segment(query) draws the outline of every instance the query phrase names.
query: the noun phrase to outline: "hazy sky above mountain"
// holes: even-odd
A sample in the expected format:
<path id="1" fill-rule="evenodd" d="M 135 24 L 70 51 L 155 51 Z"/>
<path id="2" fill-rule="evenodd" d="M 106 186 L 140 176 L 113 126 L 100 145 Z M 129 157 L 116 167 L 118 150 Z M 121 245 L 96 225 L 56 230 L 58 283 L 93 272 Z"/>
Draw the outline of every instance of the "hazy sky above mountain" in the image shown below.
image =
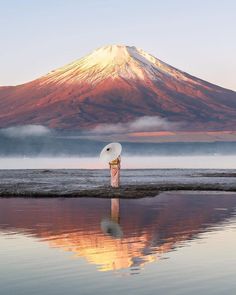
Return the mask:
<path id="1" fill-rule="evenodd" d="M 62 66 L 87 54 L 98 47 L 108 44 L 118 44 L 133 45 L 141 48 L 171 65 L 203 79 L 230 89 L 236 90 L 236 60 L 235 56 L 236 48 L 235 30 L 236 26 L 236 0 L 200 0 L 196 1 L 184 0 L 135 0 L 95 0 L 91 1 L 61 0 L 12 0 L 8 1 L 0 0 L 0 34 L 1 38 L 0 55 L 0 85 L 13 85 L 23 83 L 34 79 L 58 67 Z"/>

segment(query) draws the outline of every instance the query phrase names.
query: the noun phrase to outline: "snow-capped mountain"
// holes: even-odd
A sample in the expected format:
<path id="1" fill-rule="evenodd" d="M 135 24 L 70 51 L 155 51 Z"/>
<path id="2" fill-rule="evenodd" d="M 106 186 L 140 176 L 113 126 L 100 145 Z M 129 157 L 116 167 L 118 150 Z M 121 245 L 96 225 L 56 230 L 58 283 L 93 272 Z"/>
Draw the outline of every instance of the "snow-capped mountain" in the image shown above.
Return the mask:
<path id="1" fill-rule="evenodd" d="M 143 116 L 157 116 L 171 122 L 180 122 L 183 130 L 236 130 L 236 92 L 225 89 L 194 77 L 169 65 L 140 49 L 133 47 L 118 45 L 112 45 L 99 48 L 88 55 L 65 66 L 55 70 L 42 77 L 31 82 L 16 86 L 0 87 L 0 127 L 30 124 L 39 124 L 58 129 L 87 129 L 95 127 L 97 124 L 106 123 L 112 124 L 120 122 L 125 123 Z"/>

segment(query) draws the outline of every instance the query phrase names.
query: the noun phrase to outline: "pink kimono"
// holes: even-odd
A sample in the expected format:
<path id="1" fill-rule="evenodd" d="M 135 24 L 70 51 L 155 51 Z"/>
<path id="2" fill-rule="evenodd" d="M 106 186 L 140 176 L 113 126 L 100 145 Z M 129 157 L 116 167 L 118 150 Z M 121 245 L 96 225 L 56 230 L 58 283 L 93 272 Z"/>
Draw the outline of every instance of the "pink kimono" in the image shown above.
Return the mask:
<path id="1" fill-rule="evenodd" d="M 120 155 L 118 158 L 114 160 L 109 163 L 110 167 L 111 181 L 111 186 L 117 188 L 120 186 L 120 164 L 121 160 Z"/>

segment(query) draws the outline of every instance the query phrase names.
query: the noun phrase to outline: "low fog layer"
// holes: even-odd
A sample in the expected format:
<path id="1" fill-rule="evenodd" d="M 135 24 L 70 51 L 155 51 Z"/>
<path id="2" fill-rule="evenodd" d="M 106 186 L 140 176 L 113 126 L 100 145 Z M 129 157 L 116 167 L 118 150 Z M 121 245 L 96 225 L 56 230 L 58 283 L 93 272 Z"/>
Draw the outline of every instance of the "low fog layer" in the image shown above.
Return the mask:
<path id="1" fill-rule="evenodd" d="M 0 135 L 3 135 L 7 137 L 23 138 L 32 136 L 34 137 L 47 135 L 51 133 L 51 130 L 48 128 L 44 126 L 40 125 L 26 125 L 22 126 L 11 127 L 0 129 Z"/>
<path id="2" fill-rule="evenodd" d="M 210 156 L 204 155 L 206 156 L 122 156 L 122 169 L 236 169 L 236 155 L 226 156 Z M 98 157 L 15 157 L 7 157 L 1 158 L 0 156 L 0 169 L 109 169 L 108 165 L 101 162 Z"/>
<path id="3" fill-rule="evenodd" d="M 0 129 L 0 157 L 9 157 L 13 156 L 20 157 L 33 157 L 31 156 L 43 157 L 47 156 L 50 157 L 67 156 L 71 157 L 75 156 L 82 157 L 97 157 L 99 154 L 103 146 L 109 142 L 105 141 L 102 141 L 102 137 L 93 137 L 97 140 L 85 139 L 83 134 L 71 134 L 55 131 L 39 125 L 31 125 L 29 126 L 23 126 Z M 236 155 L 236 142 L 188 143 L 173 143 L 152 143 L 122 142 L 123 150 L 123 154 L 127 156 L 131 155 L 148 156 L 173 156 L 178 155 L 182 156 L 191 155 Z M 144 129 L 151 125 L 159 124 L 159 119 L 145 119 L 145 125 L 143 120 L 137 122 Z M 119 125 L 118 130 L 119 128 L 124 125 Z M 135 129 L 131 124 L 131 128 Z"/>
<path id="4" fill-rule="evenodd" d="M 94 134 L 118 134 L 134 132 L 144 132 L 170 130 L 177 129 L 180 125 L 179 123 L 171 122 L 166 119 L 158 117 L 159 116 L 144 116 L 127 123 L 105 124 L 100 124 L 90 131 L 89 133 Z"/>

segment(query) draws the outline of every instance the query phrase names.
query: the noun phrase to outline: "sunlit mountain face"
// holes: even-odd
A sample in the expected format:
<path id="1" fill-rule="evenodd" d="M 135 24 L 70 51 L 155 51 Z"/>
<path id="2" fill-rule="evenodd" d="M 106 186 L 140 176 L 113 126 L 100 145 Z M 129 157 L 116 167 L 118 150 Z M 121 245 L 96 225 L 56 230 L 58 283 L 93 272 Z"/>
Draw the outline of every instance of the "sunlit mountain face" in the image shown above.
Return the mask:
<path id="1" fill-rule="evenodd" d="M 168 253 L 186 245 L 192 240 L 200 238 L 202 233 L 208 233 L 221 228 L 235 215 L 236 203 L 235 194 L 199 193 L 184 194 L 178 193 L 164 193 L 154 198 L 146 198 L 137 200 L 97 199 L 0 199 L 0 233 L 12 235 L 17 234 L 36 239 L 57 250 L 61 249 L 72 254 L 75 259 L 84 259 L 89 263 L 96 266 L 98 271 L 112 271 L 127 270 L 131 272 L 138 272 L 149 263 L 157 263 L 161 259 L 168 259 Z"/>
<path id="2" fill-rule="evenodd" d="M 11 87 L 0 87 L 0 127 L 31 124 L 38 124 L 53 128 L 67 130 L 91 130 L 99 124 L 110 124 L 131 122 L 143 116 L 157 117 L 171 123 L 171 131 L 179 130 L 190 131 L 209 131 L 236 130 L 236 92 L 225 89 L 192 76 L 169 65 L 142 50 L 135 47 L 113 45 L 100 48 L 85 57 L 53 71 L 46 75 L 29 83 Z M 159 131 L 167 128 L 163 127 L 151 131 Z M 134 131 L 144 131 L 136 129 Z"/>

